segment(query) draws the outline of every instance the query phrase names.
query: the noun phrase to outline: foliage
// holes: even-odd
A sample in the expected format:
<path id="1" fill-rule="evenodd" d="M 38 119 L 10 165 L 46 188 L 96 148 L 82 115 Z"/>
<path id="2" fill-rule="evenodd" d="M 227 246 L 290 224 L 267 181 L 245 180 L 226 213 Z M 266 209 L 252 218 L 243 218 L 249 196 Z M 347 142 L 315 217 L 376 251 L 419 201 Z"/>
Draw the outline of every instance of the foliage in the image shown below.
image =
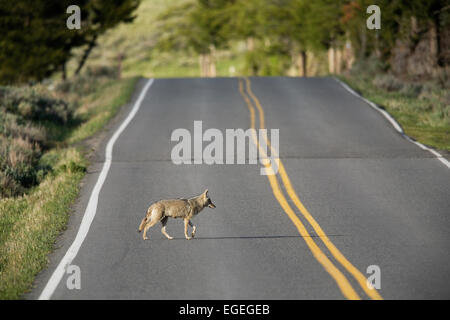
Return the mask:
<path id="1" fill-rule="evenodd" d="M 81 8 L 81 29 L 69 30 L 66 25 L 67 16 L 66 9 L 74 2 L 67 0 L 18 0 L 14 1 L 0 0 L 0 26 L 2 33 L 0 40 L 0 84 L 8 85 L 43 80 L 55 72 L 64 69 L 66 63 L 71 57 L 73 48 L 87 46 L 85 54 L 81 57 L 78 73 L 95 44 L 98 36 L 122 22 L 128 23 L 134 19 L 133 12 L 139 4 L 139 0 L 81 0 L 76 3 Z"/>
<path id="2" fill-rule="evenodd" d="M 115 113 L 120 105 L 127 102 L 121 99 L 115 97 L 125 88 L 128 93 L 132 88 L 134 81 L 124 80 L 116 80 L 110 77 L 114 73 L 115 69 L 104 67 L 88 68 L 86 73 L 74 78 L 54 83 L 48 88 L 41 84 L 33 86 L 13 87 L 0 87 L 0 198 L 21 195 L 40 182 L 53 168 L 40 158 L 49 150 L 66 141 L 73 142 L 82 140 L 95 132 L 107 122 Z M 87 106 L 87 104 L 100 98 L 99 104 L 107 103 L 106 107 L 101 108 L 97 105 Z M 101 97 L 96 92 L 105 92 Z M 127 94 L 121 96 L 127 99 Z"/>

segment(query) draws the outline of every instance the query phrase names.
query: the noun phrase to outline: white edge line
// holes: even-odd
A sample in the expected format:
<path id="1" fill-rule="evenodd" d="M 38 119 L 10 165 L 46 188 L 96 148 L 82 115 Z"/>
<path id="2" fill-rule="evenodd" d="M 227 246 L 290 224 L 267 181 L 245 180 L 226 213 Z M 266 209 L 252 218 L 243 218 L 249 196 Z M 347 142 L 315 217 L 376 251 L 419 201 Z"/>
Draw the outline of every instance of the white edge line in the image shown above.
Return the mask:
<path id="1" fill-rule="evenodd" d="M 338 83 L 353 95 L 359 98 L 368 104 L 373 108 L 382 114 L 403 137 L 410 142 L 418 146 L 422 149 L 430 152 L 431 153 L 448 168 L 450 169 L 450 163 L 448 160 L 435 150 L 426 146 L 421 143 L 414 140 L 410 137 L 406 135 L 401 127 L 395 119 L 386 111 L 382 109 L 374 103 L 361 96 L 346 84 L 337 78 L 333 77 Z"/>
<path id="2" fill-rule="evenodd" d="M 108 142 L 105 153 L 105 161 L 97 181 L 92 192 L 82 220 L 75 239 L 60 262 L 50 278 L 38 299 L 41 300 L 49 300 L 60 282 L 67 268 L 76 256 L 83 242 L 87 235 L 93 220 L 96 214 L 99 195 L 111 165 L 113 147 L 117 139 L 134 117 L 139 109 L 144 98 L 154 79 L 149 79 L 141 92 L 132 109 L 127 117 L 113 135 Z"/>

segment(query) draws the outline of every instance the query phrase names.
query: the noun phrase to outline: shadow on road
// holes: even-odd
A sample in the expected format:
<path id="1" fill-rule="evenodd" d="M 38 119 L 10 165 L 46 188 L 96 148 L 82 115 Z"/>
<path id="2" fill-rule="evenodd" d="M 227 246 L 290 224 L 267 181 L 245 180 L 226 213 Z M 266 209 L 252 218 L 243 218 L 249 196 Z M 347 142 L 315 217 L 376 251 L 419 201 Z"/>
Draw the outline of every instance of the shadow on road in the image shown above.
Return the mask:
<path id="1" fill-rule="evenodd" d="M 259 236 L 255 235 L 257 236 L 232 236 L 210 237 L 196 237 L 191 240 L 213 240 L 232 239 L 270 239 L 291 238 L 307 238 L 300 235 L 263 235 Z M 187 240 L 183 237 L 178 237 L 180 238 L 173 238 L 173 240 Z M 318 235 L 311 235 L 308 237 L 313 238 L 320 238 L 320 236 Z M 326 235 L 329 237 L 338 237 L 343 236 L 345 235 Z"/>

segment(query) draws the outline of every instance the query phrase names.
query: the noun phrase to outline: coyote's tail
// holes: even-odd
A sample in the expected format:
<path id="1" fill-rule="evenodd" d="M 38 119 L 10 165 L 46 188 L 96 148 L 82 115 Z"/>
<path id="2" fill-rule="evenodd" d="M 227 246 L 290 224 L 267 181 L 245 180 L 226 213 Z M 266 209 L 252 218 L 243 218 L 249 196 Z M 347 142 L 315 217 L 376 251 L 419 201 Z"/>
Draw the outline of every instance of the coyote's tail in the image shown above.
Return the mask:
<path id="1" fill-rule="evenodd" d="M 147 217 L 144 217 L 139 226 L 138 231 L 139 232 L 141 232 L 143 229 L 147 221 Z"/>

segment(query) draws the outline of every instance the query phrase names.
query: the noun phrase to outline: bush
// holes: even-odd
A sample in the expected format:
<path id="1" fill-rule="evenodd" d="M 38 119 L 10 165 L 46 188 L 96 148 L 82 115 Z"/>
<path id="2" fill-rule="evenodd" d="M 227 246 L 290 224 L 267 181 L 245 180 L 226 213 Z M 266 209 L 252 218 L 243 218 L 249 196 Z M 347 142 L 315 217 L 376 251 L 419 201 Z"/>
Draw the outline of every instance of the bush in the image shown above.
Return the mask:
<path id="1" fill-rule="evenodd" d="M 0 193 L 1 197 L 19 195 L 26 189 L 36 184 L 37 180 L 38 162 L 41 152 L 39 145 L 21 137 L 15 138 L 7 138 L 0 135 Z"/>
<path id="2" fill-rule="evenodd" d="M 25 87 L 0 87 L 0 106 L 6 111 L 20 116 L 24 119 L 35 121 L 39 121 L 46 120 L 63 124 L 65 124 L 73 118 L 73 112 L 68 103 L 61 99 L 57 99 L 52 96 L 48 89 L 41 85 L 35 85 L 37 86 Z"/>
<path id="3" fill-rule="evenodd" d="M 87 94 L 94 90 L 95 87 L 93 79 L 85 75 L 81 75 L 69 80 L 64 80 L 57 83 L 55 87 L 56 92 L 64 95 L 69 93 L 76 94 Z"/>
<path id="4" fill-rule="evenodd" d="M 357 60 L 352 67 L 351 72 L 350 70 L 350 75 L 358 77 L 371 78 L 379 74 L 383 74 L 386 69 L 387 69 L 387 65 L 378 59 L 374 56 L 370 57 L 370 58 L 362 60 Z"/>
<path id="5" fill-rule="evenodd" d="M 388 74 L 381 74 L 383 75 L 378 75 L 374 78 L 372 83 L 377 87 L 384 89 L 390 92 L 395 91 L 399 91 L 404 88 L 403 87 L 403 83 L 396 78 L 392 75 Z"/>
<path id="6" fill-rule="evenodd" d="M 47 138 L 46 131 L 44 127 L 39 125 L 35 125 L 28 121 L 28 122 L 21 118 L 13 114 L 4 112 L 0 110 L 0 133 L 7 137 L 18 138 L 22 138 L 37 143 L 41 146 L 45 146 L 47 142 Z"/>
<path id="7" fill-rule="evenodd" d="M 72 78 L 61 81 L 56 84 L 55 89 L 56 92 L 62 94 L 66 94 L 70 93 L 80 95 L 86 95 L 94 91 L 99 80 L 109 78 L 118 78 L 118 72 L 117 68 L 115 68 L 104 66 L 98 66 L 96 67 L 91 67 L 87 68 L 85 73 L 79 75 Z"/>
<path id="8" fill-rule="evenodd" d="M 63 126 L 73 118 L 73 113 L 68 103 L 61 99 L 55 98 L 48 89 L 41 85 L 27 87 L 0 87 L 0 197 L 9 197 L 23 194 L 26 190 L 40 182 L 52 167 L 39 165 L 39 161 L 42 155 L 42 151 L 49 146 L 47 131 L 44 125 Z"/>
<path id="9" fill-rule="evenodd" d="M 57 173 L 61 171 L 74 173 L 85 172 L 86 168 L 74 162 L 70 162 L 61 167 L 56 164 L 57 160 L 50 148 L 61 143 L 65 143 L 65 135 L 73 129 L 79 127 L 83 120 L 80 114 L 76 115 L 75 110 L 81 97 L 91 94 L 100 86 L 110 81 L 110 77 L 114 77 L 118 74 L 114 69 L 105 67 L 89 68 L 84 74 L 65 81 L 47 83 L 48 88 L 41 84 L 25 87 L 0 87 L 0 197 L 9 197 L 21 195 L 43 180 L 49 172 Z"/>
<path id="10" fill-rule="evenodd" d="M 96 78 L 100 77 L 117 78 L 119 74 L 118 73 L 118 69 L 117 67 L 105 66 L 99 65 L 101 66 L 92 66 L 87 68 L 86 71 L 87 76 Z"/>

